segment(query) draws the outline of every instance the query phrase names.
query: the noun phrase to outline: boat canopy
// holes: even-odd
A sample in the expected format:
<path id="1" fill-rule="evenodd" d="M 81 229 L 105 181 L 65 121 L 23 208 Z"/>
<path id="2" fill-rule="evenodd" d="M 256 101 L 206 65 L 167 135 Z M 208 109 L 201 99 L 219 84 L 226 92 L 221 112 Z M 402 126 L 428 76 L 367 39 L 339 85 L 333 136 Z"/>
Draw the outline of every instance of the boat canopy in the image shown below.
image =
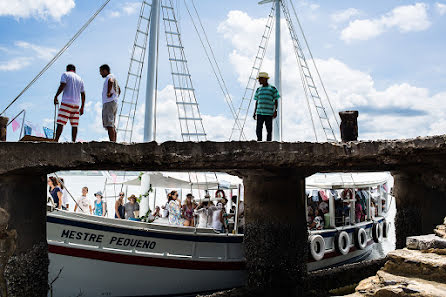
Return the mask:
<path id="1" fill-rule="evenodd" d="M 168 176 L 158 172 L 159 173 L 144 173 L 150 176 L 150 184 L 154 187 L 158 188 L 177 189 L 183 189 L 206 190 L 229 189 L 237 189 L 239 185 L 235 185 L 228 182 L 222 181 L 218 182 L 214 181 L 208 182 L 198 182 L 194 183 L 181 179 Z M 137 177 L 126 181 L 113 184 L 121 184 L 129 186 L 141 186 L 141 178 Z"/>
<path id="2" fill-rule="evenodd" d="M 386 172 L 380 172 L 378 173 L 318 173 L 311 176 L 306 179 L 306 187 L 316 189 L 333 189 L 356 188 L 363 188 L 376 187 L 384 184 L 388 182 L 391 177 L 390 173 Z"/>

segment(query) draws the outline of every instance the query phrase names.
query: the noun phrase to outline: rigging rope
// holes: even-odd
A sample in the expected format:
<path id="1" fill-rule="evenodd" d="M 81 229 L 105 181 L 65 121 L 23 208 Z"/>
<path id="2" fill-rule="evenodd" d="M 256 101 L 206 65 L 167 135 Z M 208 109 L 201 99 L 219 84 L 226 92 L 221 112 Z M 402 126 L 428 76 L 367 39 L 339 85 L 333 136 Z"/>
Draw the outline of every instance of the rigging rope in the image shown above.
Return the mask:
<path id="1" fill-rule="evenodd" d="M 318 77 L 323 89 L 332 112 L 338 126 L 339 128 L 340 124 L 337 117 L 331 102 L 329 98 L 328 93 L 326 89 L 314 59 L 312 52 L 310 48 L 305 34 L 302 26 L 299 19 L 294 5 L 292 0 L 290 0 L 294 15 L 296 19 L 301 32 L 305 43 L 309 53 L 312 60 L 312 62 L 316 70 Z"/>
<path id="2" fill-rule="evenodd" d="M 105 2 L 93 15 L 81 28 L 65 45 L 52 59 L 37 75 L 12 101 L 0 114 L 0 116 L 4 114 L 26 91 L 53 65 L 57 60 L 71 45 L 83 32 L 111 0 L 106 0 Z"/>

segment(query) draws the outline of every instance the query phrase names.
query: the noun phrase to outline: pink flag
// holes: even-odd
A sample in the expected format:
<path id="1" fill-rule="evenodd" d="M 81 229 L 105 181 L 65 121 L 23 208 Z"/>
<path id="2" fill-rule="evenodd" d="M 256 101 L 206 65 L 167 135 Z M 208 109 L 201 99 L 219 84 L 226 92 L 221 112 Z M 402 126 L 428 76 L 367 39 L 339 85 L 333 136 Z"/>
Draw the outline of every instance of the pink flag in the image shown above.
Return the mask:
<path id="1" fill-rule="evenodd" d="M 113 183 L 116 183 L 117 179 L 117 178 L 116 174 L 112 173 L 111 175 L 113 180 Z"/>
<path id="2" fill-rule="evenodd" d="M 20 124 L 14 119 L 11 124 L 12 125 L 12 129 L 14 133 L 15 132 L 20 128 Z"/>

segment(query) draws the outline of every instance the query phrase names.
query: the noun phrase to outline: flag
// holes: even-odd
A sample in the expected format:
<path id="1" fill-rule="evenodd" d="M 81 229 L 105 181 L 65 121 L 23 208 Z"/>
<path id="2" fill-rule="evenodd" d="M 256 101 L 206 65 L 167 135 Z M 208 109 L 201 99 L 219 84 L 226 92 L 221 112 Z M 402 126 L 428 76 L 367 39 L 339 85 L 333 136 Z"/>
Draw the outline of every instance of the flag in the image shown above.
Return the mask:
<path id="1" fill-rule="evenodd" d="M 12 129 L 14 133 L 15 132 L 20 128 L 20 124 L 15 120 L 17 119 L 14 119 L 11 124 L 12 125 Z"/>
<path id="2" fill-rule="evenodd" d="M 113 180 L 113 183 L 116 183 L 117 179 L 117 175 L 113 173 L 111 173 L 111 176 Z"/>
<path id="3" fill-rule="evenodd" d="M 24 135 L 32 135 L 32 133 L 33 129 L 29 126 L 25 124 L 24 127 Z"/>
<path id="4" fill-rule="evenodd" d="M 45 137 L 49 139 L 53 139 L 54 137 L 54 130 L 46 127 L 43 127 L 43 130 L 45 134 Z"/>

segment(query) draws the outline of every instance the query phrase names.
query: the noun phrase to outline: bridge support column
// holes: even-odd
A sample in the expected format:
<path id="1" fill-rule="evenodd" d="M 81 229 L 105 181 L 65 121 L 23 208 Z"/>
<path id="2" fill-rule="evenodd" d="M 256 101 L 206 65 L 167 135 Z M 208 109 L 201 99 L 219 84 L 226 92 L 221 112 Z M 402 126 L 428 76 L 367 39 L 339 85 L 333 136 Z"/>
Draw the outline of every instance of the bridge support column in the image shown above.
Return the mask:
<path id="1" fill-rule="evenodd" d="M 308 234 L 305 216 L 305 177 L 293 174 L 272 176 L 271 173 L 261 172 L 252 172 L 244 178 L 245 194 L 245 232 L 244 243 L 248 274 L 247 285 L 249 289 L 258 291 L 264 296 L 297 296 L 301 294 L 307 272 L 306 266 Z"/>
<path id="2" fill-rule="evenodd" d="M 23 175 L 19 176 L 0 176 L 0 207 L 7 211 L 10 216 L 8 230 L 16 230 L 17 234 L 16 246 L 14 255 L 9 259 L 9 263 L 6 267 L 5 276 L 8 288 L 9 296 L 47 296 L 48 290 L 48 266 L 49 262 L 48 258 L 46 234 L 46 199 L 47 195 L 46 176 L 30 176 Z M 2 251 L 0 246 L 0 257 Z"/>
<path id="3" fill-rule="evenodd" d="M 397 213 L 395 218 L 396 236 L 396 248 L 399 249 L 406 247 L 406 238 L 409 236 L 429 234 L 433 233 L 435 226 L 442 223 L 445 216 L 446 202 L 446 190 L 443 175 L 439 175 L 434 172 L 423 172 L 421 170 L 410 172 L 402 172 L 394 173 L 394 194 L 396 201 Z"/>

